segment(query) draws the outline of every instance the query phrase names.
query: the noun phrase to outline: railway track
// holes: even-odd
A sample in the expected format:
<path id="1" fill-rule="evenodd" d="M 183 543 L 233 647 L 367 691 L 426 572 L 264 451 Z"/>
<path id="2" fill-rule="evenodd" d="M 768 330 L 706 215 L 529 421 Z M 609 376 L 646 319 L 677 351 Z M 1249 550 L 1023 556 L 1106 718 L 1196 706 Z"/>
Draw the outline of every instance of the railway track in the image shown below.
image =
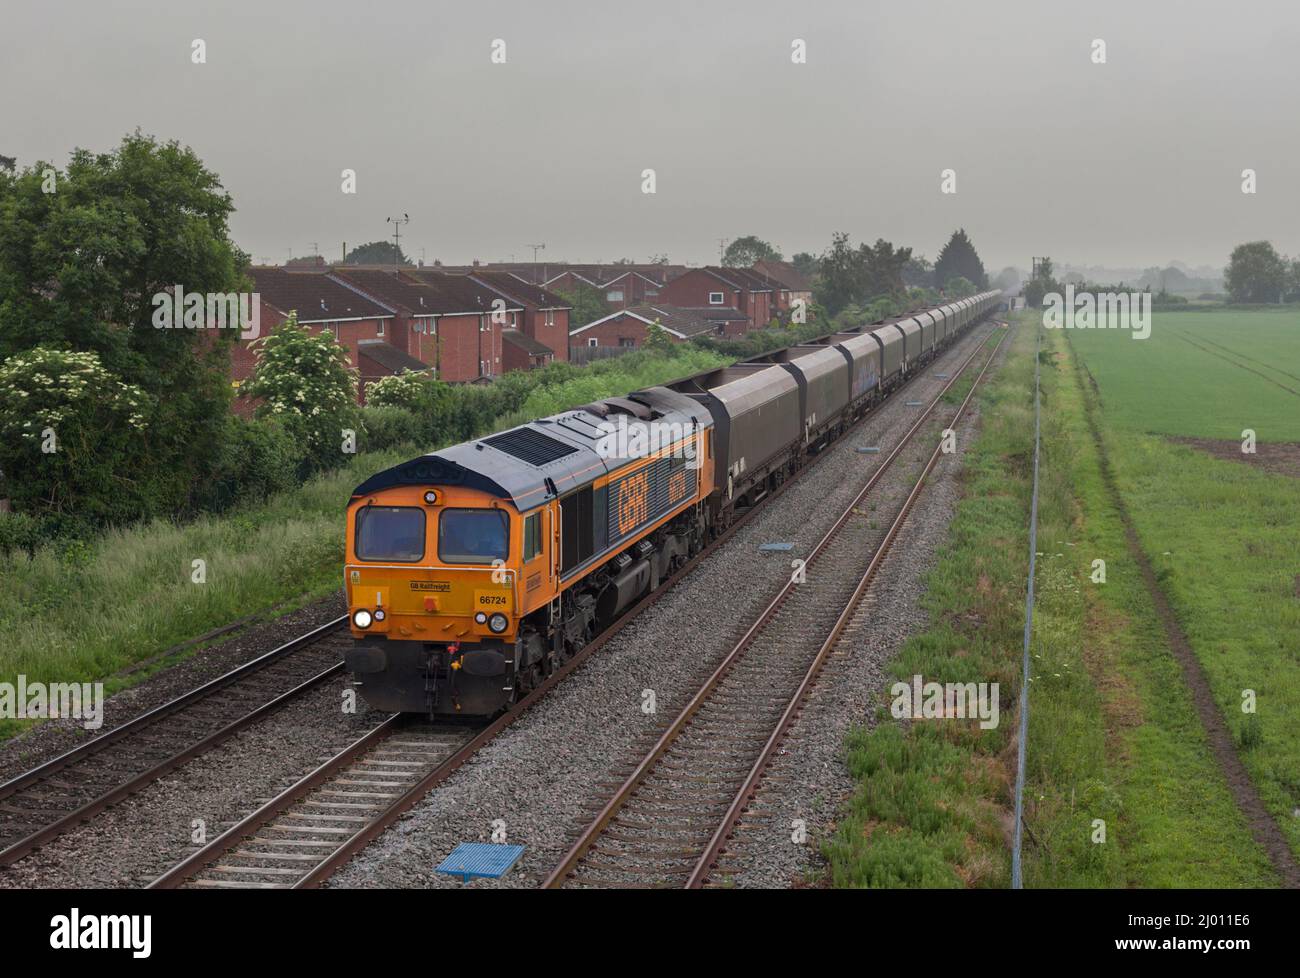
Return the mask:
<path id="1" fill-rule="evenodd" d="M 267 802 L 154 881 L 149 888 L 306 888 L 316 886 L 370 839 L 417 802 L 475 752 L 476 730 L 463 726 L 424 724 L 396 716 L 389 718 L 276 797 Z"/>
<path id="2" fill-rule="evenodd" d="M 869 512 L 860 508 L 899 460 L 932 443 L 920 434 L 934 428 L 933 419 L 946 394 L 974 361 L 978 347 L 880 465 L 805 561 L 805 579 L 788 581 L 737 641 L 706 681 L 631 767 L 608 800 L 593 803 L 598 809 L 545 882 L 544 887 L 677 886 L 696 888 L 707 883 L 728 840 L 757 791 L 767 766 L 796 718 L 821 669 L 858 618 L 861 603 L 942 453 L 936 436 L 913 481 L 887 527 L 877 527 Z M 965 411 L 1000 346 L 999 339 L 947 426 L 954 426 Z"/>
<path id="3" fill-rule="evenodd" d="M 0 785 L 0 867 L 6 866 L 88 820 L 342 671 L 347 619 L 343 615 L 29 771 Z"/>
<path id="4" fill-rule="evenodd" d="M 501 718 L 480 729 L 434 725 L 426 727 L 395 717 L 386 721 L 160 876 L 149 888 L 310 888 L 319 886 L 612 639 L 644 610 L 738 532 L 755 514 L 815 466 L 816 459 L 736 521 L 732 527 L 638 603 Z M 928 415 L 984 347 L 980 342 L 924 414 Z M 897 396 L 910 386 L 910 381 L 890 395 Z"/>

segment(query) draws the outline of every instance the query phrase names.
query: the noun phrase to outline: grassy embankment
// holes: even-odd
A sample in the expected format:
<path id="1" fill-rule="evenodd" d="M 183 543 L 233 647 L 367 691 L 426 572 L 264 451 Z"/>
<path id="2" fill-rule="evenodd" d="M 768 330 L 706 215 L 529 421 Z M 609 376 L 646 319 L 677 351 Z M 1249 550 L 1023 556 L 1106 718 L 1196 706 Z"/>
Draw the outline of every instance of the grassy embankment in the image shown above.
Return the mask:
<path id="1" fill-rule="evenodd" d="M 1122 523 L 1110 504 L 1086 420 L 1083 398 L 1060 333 L 1046 333 L 1043 347 L 1038 579 L 1034 637 L 1026 801 L 1025 877 L 1027 886 L 1265 886 L 1275 881 L 1266 858 L 1251 839 L 1213 758 L 1137 568 L 1128 558 Z M 979 396 L 983 416 L 977 440 L 967 454 L 964 493 L 947 546 L 930 576 L 924 602 L 934 626 L 905 643 L 885 685 L 918 674 L 930 682 L 998 682 L 1002 709 L 998 728 L 982 732 L 973 720 L 897 722 L 888 716 L 886 689 L 877 725 L 853 732 L 847 745 L 850 768 L 861 782 L 834 836 L 824 845 L 833 886 L 1007 886 L 1010 873 L 1009 845 L 1033 448 L 1034 318 L 1023 317 L 1006 363 Z M 1106 584 L 1091 582 L 1095 559 L 1106 560 Z"/>
<path id="2" fill-rule="evenodd" d="M 412 446 L 408 449 L 358 454 L 346 467 L 313 479 L 300 488 L 215 518 L 206 517 L 181 525 L 164 522 L 106 532 L 89 545 L 51 546 L 33 555 L 0 555 L 0 681 L 12 681 L 21 673 L 31 682 L 105 681 L 108 692 L 138 682 L 150 669 L 121 672 L 181 643 L 248 616 L 283 611 L 326 596 L 340 586 L 343 551 L 343 510 L 353 488 L 373 473 L 435 446 Z M 664 382 L 723 363 L 721 356 L 685 348 L 677 356 L 644 359 L 637 369 L 590 374 L 531 392 L 522 412 L 499 420 L 498 428 L 586 403 L 594 399 Z M 193 560 L 206 562 L 206 584 L 191 583 Z M 29 722 L 0 720 L 0 736 L 12 735 Z"/>

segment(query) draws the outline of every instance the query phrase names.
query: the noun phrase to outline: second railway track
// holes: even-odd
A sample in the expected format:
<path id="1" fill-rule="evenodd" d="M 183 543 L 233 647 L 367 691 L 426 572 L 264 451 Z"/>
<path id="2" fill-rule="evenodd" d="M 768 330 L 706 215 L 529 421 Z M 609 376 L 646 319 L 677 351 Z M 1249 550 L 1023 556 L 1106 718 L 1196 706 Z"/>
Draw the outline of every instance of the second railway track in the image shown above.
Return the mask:
<path id="1" fill-rule="evenodd" d="M 870 585 L 942 452 L 936 443 L 887 528 L 880 529 L 860 507 L 897 460 L 905 455 L 976 354 L 971 356 L 872 475 L 805 562 L 806 578 L 785 584 L 696 693 L 653 742 L 587 824 L 545 882 L 544 886 L 704 886 L 719 856 L 758 787 L 764 771 L 796 717 L 821 668 L 851 624 Z M 962 416 L 998 350 L 994 347 L 949 423 L 951 427 Z"/>

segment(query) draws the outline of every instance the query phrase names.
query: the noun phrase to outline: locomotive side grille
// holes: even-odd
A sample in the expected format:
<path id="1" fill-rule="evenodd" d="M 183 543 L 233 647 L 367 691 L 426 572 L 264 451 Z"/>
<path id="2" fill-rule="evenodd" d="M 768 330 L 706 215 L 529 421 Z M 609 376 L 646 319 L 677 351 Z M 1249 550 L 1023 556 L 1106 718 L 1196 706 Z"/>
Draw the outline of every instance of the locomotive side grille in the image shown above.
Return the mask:
<path id="1" fill-rule="evenodd" d="M 485 443 L 500 451 L 513 456 L 534 466 L 541 466 L 576 452 L 577 448 L 530 428 L 523 427 L 484 439 Z"/>
<path id="2" fill-rule="evenodd" d="M 608 520 L 610 545 L 616 543 L 655 521 L 696 492 L 698 470 L 687 467 L 685 458 L 658 458 L 640 470 L 612 481 L 609 486 L 609 503 Z"/>

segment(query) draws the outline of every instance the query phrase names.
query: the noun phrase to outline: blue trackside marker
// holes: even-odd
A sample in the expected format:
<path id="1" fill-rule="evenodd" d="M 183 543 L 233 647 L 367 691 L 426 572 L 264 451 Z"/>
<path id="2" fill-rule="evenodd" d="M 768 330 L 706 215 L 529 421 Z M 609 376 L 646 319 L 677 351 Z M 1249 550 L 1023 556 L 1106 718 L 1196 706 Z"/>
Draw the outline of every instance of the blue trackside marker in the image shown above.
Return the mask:
<path id="1" fill-rule="evenodd" d="M 524 852 L 524 846 L 491 843 L 465 842 L 458 845 L 434 871 L 461 878 L 467 884 L 472 878 L 484 878 L 499 879 L 507 873 Z"/>
<path id="2" fill-rule="evenodd" d="M 877 446 L 859 446 L 855 449 L 857 453 L 864 454 L 878 454 L 881 449 Z"/>
<path id="3" fill-rule="evenodd" d="M 949 379 L 950 375 L 946 373 L 938 373 L 937 371 L 934 375 L 935 378 L 940 379 Z"/>
<path id="4" fill-rule="evenodd" d="M 919 407 L 923 405 L 923 401 L 907 401 L 904 406 L 911 407 Z"/>
<path id="5" fill-rule="evenodd" d="M 764 543 L 759 546 L 760 552 L 781 552 L 793 550 L 794 543 L 780 542 L 774 543 Z"/>

